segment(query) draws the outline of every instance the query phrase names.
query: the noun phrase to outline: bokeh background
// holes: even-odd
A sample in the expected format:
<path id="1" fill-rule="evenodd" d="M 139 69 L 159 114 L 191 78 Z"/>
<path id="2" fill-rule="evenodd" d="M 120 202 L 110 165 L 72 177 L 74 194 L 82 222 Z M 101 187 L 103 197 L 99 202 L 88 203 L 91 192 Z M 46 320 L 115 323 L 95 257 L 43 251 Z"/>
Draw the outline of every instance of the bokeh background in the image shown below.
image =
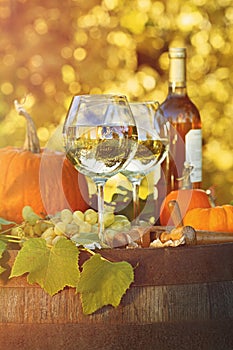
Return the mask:
<path id="1" fill-rule="evenodd" d="M 168 46 L 187 46 L 188 57 L 187 64 L 188 94 L 200 110 L 203 124 L 203 188 L 215 187 L 216 204 L 229 203 L 233 198 L 233 137 L 232 133 L 233 117 L 233 5 L 232 0 L 157 0 L 62 0 L 0 0 L 0 148 L 9 145 L 21 147 L 25 136 L 25 120 L 17 114 L 14 108 L 14 99 L 25 102 L 25 107 L 32 116 L 36 124 L 41 145 L 45 146 L 54 131 L 63 121 L 73 94 L 118 92 L 125 93 L 130 100 L 143 100 L 154 99 L 161 102 L 165 99 L 168 88 Z"/>

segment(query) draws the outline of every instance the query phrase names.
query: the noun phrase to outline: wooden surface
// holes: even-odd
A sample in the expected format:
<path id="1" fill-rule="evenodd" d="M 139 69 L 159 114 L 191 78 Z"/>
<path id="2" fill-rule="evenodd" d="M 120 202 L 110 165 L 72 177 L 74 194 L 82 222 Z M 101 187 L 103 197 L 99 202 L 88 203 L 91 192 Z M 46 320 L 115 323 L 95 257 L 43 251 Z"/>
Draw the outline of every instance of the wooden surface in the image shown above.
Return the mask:
<path id="1" fill-rule="evenodd" d="M 226 244 L 158 249 L 136 249 L 132 250 L 118 249 L 102 251 L 105 256 L 113 261 L 122 260 L 128 260 L 135 268 L 135 282 L 124 296 L 119 307 L 115 309 L 109 306 L 104 308 L 92 315 L 88 316 L 83 315 L 79 297 L 72 288 L 68 288 L 52 297 L 45 293 L 39 286 L 26 284 L 26 276 L 7 280 L 11 264 L 17 252 L 12 250 L 9 256 L 5 256 L 5 264 L 8 268 L 0 283 L 0 349 L 15 350 L 61 350 L 110 349 L 115 350 L 152 349 L 159 350 L 168 349 L 177 350 L 188 349 L 233 350 L 233 243 Z"/>

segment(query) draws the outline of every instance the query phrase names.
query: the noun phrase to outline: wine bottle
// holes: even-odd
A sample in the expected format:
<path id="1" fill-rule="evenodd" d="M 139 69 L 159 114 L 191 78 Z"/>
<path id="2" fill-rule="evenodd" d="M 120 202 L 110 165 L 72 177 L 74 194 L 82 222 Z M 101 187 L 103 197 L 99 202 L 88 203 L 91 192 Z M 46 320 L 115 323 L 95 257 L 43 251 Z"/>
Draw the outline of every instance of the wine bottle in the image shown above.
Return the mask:
<path id="1" fill-rule="evenodd" d="M 200 188 L 202 179 L 202 140 L 201 119 L 198 109 L 190 99 L 187 93 L 186 84 L 186 48 L 169 48 L 169 85 L 168 94 L 165 100 L 160 106 L 165 118 L 169 121 L 169 153 L 166 160 L 163 162 L 162 167 L 164 174 L 164 178 L 166 182 L 166 193 L 179 188 L 179 182 L 182 177 L 185 162 L 190 164 L 193 169 L 190 175 L 190 179 L 192 184 L 192 188 Z"/>

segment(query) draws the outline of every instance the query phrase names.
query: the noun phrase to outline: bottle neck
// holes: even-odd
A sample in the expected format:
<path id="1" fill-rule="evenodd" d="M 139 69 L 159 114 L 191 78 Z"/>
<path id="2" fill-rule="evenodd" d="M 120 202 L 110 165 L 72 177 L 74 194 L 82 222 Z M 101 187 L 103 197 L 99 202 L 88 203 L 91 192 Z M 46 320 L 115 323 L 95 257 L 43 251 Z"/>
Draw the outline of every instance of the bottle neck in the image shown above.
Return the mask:
<path id="1" fill-rule="evenodd" d="M 169 71 L 169 93 L 172 93 L 184 95 L 186 94 L 186 61 L 185 54 L 183 57 L 179 55 L 175 56 L 170 54 L 169 57 L 170 59 L 169 64 L 170 62 Z"/>
<path id="2" fill-rule="evenodd" d="M 180 86 L 175 84 L 171 84 L 169 83 L 168 91 L 169 95 L 173 94 L 177 95 L 181 95 L 182 96 L 187 95 L 187 91 L 186 86 Z"/>

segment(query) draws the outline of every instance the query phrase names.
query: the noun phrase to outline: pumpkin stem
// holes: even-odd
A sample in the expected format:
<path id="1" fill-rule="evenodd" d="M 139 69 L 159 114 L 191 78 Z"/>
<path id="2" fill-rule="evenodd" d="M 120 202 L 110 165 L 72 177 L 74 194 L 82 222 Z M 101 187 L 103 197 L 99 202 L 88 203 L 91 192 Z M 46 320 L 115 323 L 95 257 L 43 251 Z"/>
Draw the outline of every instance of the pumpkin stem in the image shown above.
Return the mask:
<path id="1" fill-rule="evenodd" d="M 216 206 L 215 201 L 214 191 L 213 187 L 208 189 L 207 188 L 206 193 L 209 199 L 211 207 L 215 207 Z"/>
<path id="2" fill-rule="evenodd" d="M 29 114 L 28 113 L 16 99 L 14 102 L 14 103 L 16 111 L 26 119 L 27 124 L 27 128 L 25 140 L 24 144 L 23 149 L 31 151 L 33 153 L 40 153 L 40 146 L 39 139 L 37 135 L 36 128 L 33 120 Z"/>

